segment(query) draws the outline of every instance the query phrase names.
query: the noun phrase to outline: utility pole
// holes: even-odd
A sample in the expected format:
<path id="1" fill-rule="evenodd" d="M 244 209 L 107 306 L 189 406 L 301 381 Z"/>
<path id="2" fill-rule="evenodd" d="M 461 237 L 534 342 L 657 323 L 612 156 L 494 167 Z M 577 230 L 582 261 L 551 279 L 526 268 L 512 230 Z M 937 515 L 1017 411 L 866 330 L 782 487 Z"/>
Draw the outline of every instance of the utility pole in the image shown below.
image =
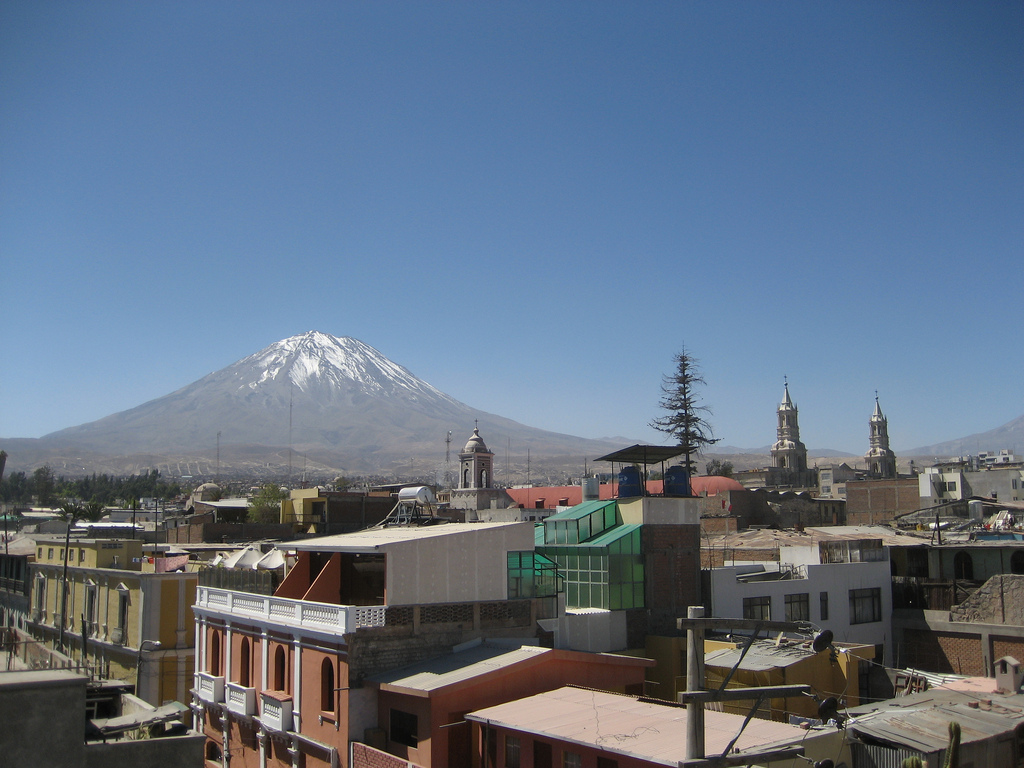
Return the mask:
<path id="1" fill-rule="evenodd" d="M 678 763 L 679 768 L 727 768 L 803 757 L 803 746 L 787 747 L 775 750 L 732 753 L 732 749 L 739 737 L 739 732 L 721 755 L 705 756 L 704 703 L 708 702 L 755 699 L 754 704 L 744 723 L 744 727 L 765 698 L 805 694 L 811 691 L 810 685 L 787 685 L 744 688 L 726 688 L 733 673 L 761 631 L 785 631 L 806 633 L 809 625 L 799 623 L 750 619 L 704 618 L 704 609 L 700 606 L 689 606 L 686 619 L 677 619 L 678 628 L 687 632 L 687 677 L 686 692 L 679 694 L 679 702 L 685 704 L 687 709 L 687 733 L 685 759 Z M 736 664 L 716 691 L 704 691 L 704 633 L 709 627 L 720 630 L 733 629 L 750 630 L 751 632 Z M 830 647 L 833 637 L 831 630 L 824 630 L 814 637 L 811 648 L 817 653 Z"/>

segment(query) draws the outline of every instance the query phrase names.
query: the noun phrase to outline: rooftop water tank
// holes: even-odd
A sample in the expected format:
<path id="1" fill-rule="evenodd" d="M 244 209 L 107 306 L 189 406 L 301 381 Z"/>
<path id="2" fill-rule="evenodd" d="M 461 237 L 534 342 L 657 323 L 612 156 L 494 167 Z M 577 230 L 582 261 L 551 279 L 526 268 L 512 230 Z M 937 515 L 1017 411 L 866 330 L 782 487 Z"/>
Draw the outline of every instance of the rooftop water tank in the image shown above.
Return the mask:
<path id="1" fill-rule="evenodd" d="M 618 496 L 621 498 L 642 496 L 642 490 L 640 473 L 637 467 L 630 465 L 621 468 L 618 477 Z"/>
<path id="2" fill-rule="evenodd" d="M 675 465 L 668 468 L 665 473 L 664 492 L 665 496 L 684 497 L 691 497 L 691 492 L 689 476 L 684 467 L 679 465 Z"/>
<path id="3" fill-rule="evenodd" d="M 436 498 L 430 488 L 426 486 L 416 486 L 399 489 L 398 498 L 400 502 L 411 503 L 417 503 L 423 505 L 433 505 L 437 503 Z"/>

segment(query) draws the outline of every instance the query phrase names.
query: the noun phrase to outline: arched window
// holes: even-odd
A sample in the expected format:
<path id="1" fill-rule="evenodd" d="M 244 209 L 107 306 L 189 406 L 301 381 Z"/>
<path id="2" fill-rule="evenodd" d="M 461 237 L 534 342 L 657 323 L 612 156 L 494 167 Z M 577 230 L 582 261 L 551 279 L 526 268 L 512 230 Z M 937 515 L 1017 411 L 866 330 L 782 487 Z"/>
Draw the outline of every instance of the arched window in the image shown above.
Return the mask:
<path id="1" fill-rule="evenodd" d="M 332 658 L 324 658 L 321 667 L 321 710 L 327 712 L 334 712 L 335 690 L 334 692 L 335 684 L 334 666 Z"/>
<path id="2" fill-rule="evenodd" d="M 222 762 L 222 752 L 219 744 L 209 739 L 206 744 L 205 755 L 207 761 L 216 762 Z"/>
<path id="3" fill-rule="evenodd" d="M 208 666 L 210 674 L 215 677 L 221 676 L 221 650 L 220 635 L 217 630 L 213 630 L 210 636 L 210 640 L 208 648 Z"/>
<path id="4" fill-rule="evenodd" d="M 974 580 L 973 567 L 973 562 L 970 554 L 962 551 L 956 554 L 954 558 L 954 578 L 965 580 Z"/>
<path id="5" fill-rule="evenodd" d="M 274 665 L 274 690 L 283 691 L 286 689 L 286 655 L 283 646 L 278 645 L 275 652 Z"/>
<path id="6" fill-rule="evenodd" d="M 250 687 L 250 679 L 251 659 L 250 642 L 248 638 L 243 638 L 241 643 L 240 652 L 240 662 L 238 679 L 241 686 L 246 687 Z"/>
<path id="7" fill-rule="evenodd" d="M 1011 573 L 1016 574 L 1024 574 L 1024 550 L 1018 550 L 1012 554 L 1010 563 L 1011 567 Z"/>

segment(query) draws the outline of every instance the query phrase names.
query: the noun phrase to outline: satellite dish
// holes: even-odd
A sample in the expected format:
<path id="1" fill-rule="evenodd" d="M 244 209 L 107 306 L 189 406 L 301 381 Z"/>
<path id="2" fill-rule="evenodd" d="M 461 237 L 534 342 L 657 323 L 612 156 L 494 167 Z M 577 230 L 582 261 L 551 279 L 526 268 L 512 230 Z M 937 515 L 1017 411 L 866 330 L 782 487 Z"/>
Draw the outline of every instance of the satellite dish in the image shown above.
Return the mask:
<path id="1" fill-rule="evenodd" d="M 819 704 L 818 711 L 819 719 L 826 723 L 830 720 L 835 718 L 838 713 L 838 701 L 836 697 L 829 696 Z"/>
<path id="2" fill-rule="evenodd" d="M 817 634 L 812 641 L 812 650 L 816 653 L 818 653 L 829 648 L 832 644 L 834 636 L 833 631 L 826 629 Z"/>

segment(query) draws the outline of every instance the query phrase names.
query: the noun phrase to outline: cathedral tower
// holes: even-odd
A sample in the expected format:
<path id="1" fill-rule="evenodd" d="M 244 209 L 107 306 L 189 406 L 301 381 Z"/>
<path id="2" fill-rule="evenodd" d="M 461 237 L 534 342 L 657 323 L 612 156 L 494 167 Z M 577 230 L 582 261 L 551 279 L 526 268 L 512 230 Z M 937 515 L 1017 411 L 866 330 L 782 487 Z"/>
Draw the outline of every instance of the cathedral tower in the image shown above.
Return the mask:
<path id="1" fill-rule="evenodd" d="M 798 409 L 791 400 L 787 381 L 785 385 L 784 398 L 777 410 L 778 423 L 777 428 L 777 440 L 772 447 L 771 452 L 773 467 L 796 473 L 807 471 L 807 450 L 804 444 L 799 440 Z"/>
<path id="2" fill-rule="evenodd" d="M 870 431 L 869 450 L 865 455 L 869 473 L 875 477 L 885 479 L 895 478 L 897 474 L 896 458 L 894 452 L 890 449 L 886 418 L 881 411 L 876 392 L 875 409 L 869 421 Z"/>

